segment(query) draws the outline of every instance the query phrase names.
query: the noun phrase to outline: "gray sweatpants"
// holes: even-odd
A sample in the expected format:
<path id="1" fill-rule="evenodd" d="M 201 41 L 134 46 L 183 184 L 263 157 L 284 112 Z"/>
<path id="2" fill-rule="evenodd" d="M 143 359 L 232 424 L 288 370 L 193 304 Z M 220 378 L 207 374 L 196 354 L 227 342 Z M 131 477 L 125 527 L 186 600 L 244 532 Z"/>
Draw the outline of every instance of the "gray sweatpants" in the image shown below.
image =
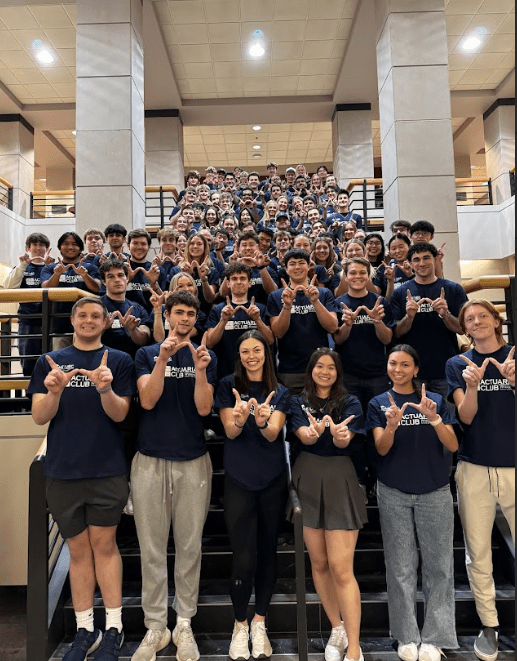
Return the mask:
<path id="1" fill-rule="evenodd" d="M 187 618 L 193 617 L 197 611 L 201 562 L 201 548 L 202 534 L 208 511 L 211 493 L 212 464 L 208 453 L 192 461 L 177 462 L 151 457 L 137 453 L 133 460 L 131 474 L 131 488 L 134 506 L 134 515 L 141 553 L 142 571 L 142 605 L 145 617 L 145 626 L 149 629 L 164 629 L 167 624 L 168 579 L 167 572 L 167 545 L 172 522 L 175 549 L 175 567 L 174 572 L 175 594 L 173 607 L 179 616 Z"/>

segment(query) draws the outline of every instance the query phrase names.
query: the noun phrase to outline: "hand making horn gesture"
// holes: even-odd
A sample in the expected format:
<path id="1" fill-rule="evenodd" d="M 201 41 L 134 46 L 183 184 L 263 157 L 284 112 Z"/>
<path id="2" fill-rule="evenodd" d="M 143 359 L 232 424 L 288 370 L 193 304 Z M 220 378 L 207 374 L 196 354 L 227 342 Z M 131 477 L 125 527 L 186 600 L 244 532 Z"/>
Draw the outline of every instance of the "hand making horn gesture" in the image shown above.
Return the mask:
<path id="1" fill-rule="evenodd" d="M 327 425 L 326 415 L 321 421 L 318 422 L 311 413 L 307 411 L 306 415 L 307 415 L 309 421 L 309 425 L 307 429 L 307 438 L 310 443 L 315 443 L 324 432 Z"/>
<path id="2" fill-rule="evenodd" d="M 390 282 L 395 280 L 395 267 L 384 261 L 383 260 L 384 272 L 384 276 L 386 280 Z"/>
<path id="3" fill-rule="evenodd" d="M 152 264 L 149 270 L 142 268 L 143 273 L 150 284 L 154 284 L 158 282 L 160 275 L 160 268 L 156 265 Z"/>
<path id="4" fill-rule="evenodd" d="M 425 384 L 422 384 L 421 397 L 421 401 L 417 404 L 410 402 L 409 401 L 408 405 L 416 409 L 426 417 L 430 422 L 433 422 L 441 417 L 437 413 L 437 406 L 436 402 L 426 396 L 426 391 Z"/>
<path id="5" fill-rule="evenodd" d="M 130 331 L 134 330 L 140 326 L 141 320 L 130 314 L 134 308 L 132 305 L 123 316 L 120 311 L 115 311 L 110 315 L 111 323 L 113 323 L 114 319 L 117 318 L 120 320 L 120 326 Z"/>
<path id="6" fill-rule="evenodd" d="M 170 327 L 168 336 L 166 338 L 162 343 L 160 347 L 160 358 L 167 360 L 178 352 L 181 348 L 186 347 L 189 343 L 188 341 L 184 341 L 180 342 L 176 335 L 176 325 Z"/>
<path id="7" fill-rule="evenodd" d="M 79 369 L 78 372 L 88 378 L 95 386 L 98 391 L 106 391 L 111 390 L 111 386 L 113 379 L 113 375 L 110 369 L 107 365 L 108 359 L 108 350 L 106 349 L 104 353 L 99 366 L 94 370 Z"/>
<path id="8" fill-rule="evenodd" d="M 515 387 L 515 361 L 514 357 L 515 351 L 515 346 L 513 346 L 510 351 L 507 357 L 503 363 L 499 363 L 495 358 L 491 357 L 490 356 L 489 360 L 499 371 L 504 378 L 506 378 L 512 387 Z"/>
<path id="9" fill-rule="evenodd" d="M 460 358 L 466 362 L 468 366 L 462 371 L 462 376 L 466 384 L 471 387 L 476 388 L 483 379 L 487 367 L 491 359 L 487 358 L 483 361 L 481 366 L 478 367 L 474 362 L 464 355 L 460 355 Z"/>
<path id="10" fill-rule="evenodd" d="M 443 318 L 447 314 L 448 310 L 448 306 L 447 302 L 445 298 L 445 291 L 443 287 L 441 289 L 440 297 L 431 302 L 433 309 Z"/>
<path id="11" fill-rule="evenodd" d="M 402 264 L 402 266 L 398 264 L 395 265 L 395 268 L 397 268 L 403 272 L 406 276 L 411 277 L 413 274 L 413 270 L 408 260 L 405 260 Z"/>
<path id="12" fill-rule="evenodd" d="M 228 260 L 230 264 L 232 264 L 238 262 L 240 259 L 239 253 L 237 247 L 236 243 L 232 254 L 230 255 Z"/>
<path id="13" fill-rule="evenodd" d="M 200 344 L 197 349 L 193 346 L 191 342 L 187 342 L 187 346 L 188 346 L 191 352 L 196 370 L 203 370 L 207 368 L 211 361 L 211 357 L 206 345 L 207 339 L 208 331 L 206 331 L 203 336 Z"/>
<path id="14" fill-rule="evenodd" d="M 270 406 L 270 402 L 275 395 L 275 391 L 272 391 L 266 399 L 264 403 L 255 406 L 255 421 L 258 427 L 263 427 L 267 423 L 270 418 L 272 414 Z"/>
<path id="15" fill-rule="evenodd" d="M 154 310 L 158 309 L 161 313 L 162 304 L 163 306 L 170 292 L 169 291 L 163 292 L 159 294 L 150 289 L 151 293 L 150 299 L 150 303 Z"/>
<path id="16" fill-rule="evenodd" d="M 70 266 L 74 271 L 76 274 L 83 278 L 84 278 L 85 275 L 88 276 L 88 271 L 84 265 L 83 264 L 87 256 L 83 256 L 81 259 L 76 267 L 75 264 L 71 264 Z"/>
<path id="17" fill-rule="evenodd" d="M 236 308 L 233 307 L 229 296 L 227 296 L 226 299 L 226 304 L 221 311 L 221 317 L 225 322 L 225 323 L 232 319 L 236 312 Z"/>
<path id="18" fill-rule="evenodd" d="M 62 275 L 63 274 L 69 269 L 71 265 L 69 264 L 64 264 L 61 257 L 58 258 L 58 262 L 56 265 L 54 270 L 54 274 Z"/>
<path id="19" fill-rule="evenodd" d="M 343 320 L 342 326 L 352 327 L 354 322 L 357 317 L 359 313 L 363 308 L 365 306 L 359 306 L 354 312 L 343 302 L 341 302 L 340 305 L 343 310 L 342 316 Z"/>
<path id="20" fill-rule="evenodd" d="M 361 306 L 362 308 L 373 321 L 381 322 L 385 315 L 384 307 L 381 301 L 381 297 L 377 297 L 375 304 L 371 310 L 365 305 Z"/>
<path id="21" fill-rule="evenodd" d="M 50 393 L 56 394 L 60 394 L 68 384 L 74 376 L 78 374 L 80 370 L 75 369 L 68 372 L 64 372 L 49 355 L 45 355 L 46 359 L 52 369 L 47 375 L 44 381 L 44 385 Z"/>
<path id="22" fill-rule="evenodd" d="M 192 261 L 192 268 L 193 270 L 197 269 L 200 279 L 208 278 L 210 272 L 210 268 L 208 265 L 208 261 L 209 257 L 207 256 L 204 261 L 200 264 L 195 260 Z"/>
<path id="23" fill-rule="evenodd" d="M 340 447 L 347 447 L 351 440 L 351 433 L 348 427 L 349 422 L 356 416 L 352 414 L 339 424 L 335 424 L 330 415 L 326 415 L 324 419 L 328 422 L 330 432 L 334 440 L 334 444 Z"/>
<path id="24" fill-rule="evenodd" d="M 266 267 L 270 264 L 271 260 L 269 255 L 267 254 L 268 253 L 264 254 L 260 251 L 258 250 L 254 252 L 253 260 L 254 262 L 257 267 L 260 268 L 264 266 Z"/>
<path id="25" fill-rule="evenodd" d="M 314 275 L 308 287 L 303 287 L 304 292 L 306 296 L 310 301 L 313 305 L 319 298 L 319 291 L 315 284 L 317 280 L 317 275 Z"/>
<path id="26" fill-rule="evenodd" d="M 31 260 L 31 257 L 29 252 L 27 248 L 24 253 L 24 254 L 19 256 L 19 260 L 21 263 L 30 264 Z"/>
<path id="27" fill-rule="evenodd" d="M 414 300 L 411 293 L 409 289 L 405 291 L 407 295 L 406 306 L 406 314 L 410 319 L 414 319 L 415 315 L 419 310 L 421 304 L 425 302 L 432 303 L 429 298 L 423 298 L 418 301 Z"/>
<path id="28" fill-rule="evenodd" d="M 286 283 L 282 278 L 281 283 L 284 289 L 281 295 L 281 298 L 284 305 L 289 308 L 291 307 L 294 301 L 296 296 L 297 290 L 290 287 L 290 285 Z"/>
<path id="29" fill-rule="evenodd" d="M 385 414 L 387 423 L 387 427 L 392 430 L 398 427 L 403 417 L 405 411 L 409 404 L 409 402 L 404 403 L 400 409 L 396 404 L 390 392 L 388 392 L 388 397 L 390 401 L 390 407 L 386 410 Z"/>
<path id="30" fill-rule="evenodd" d="M 256 304 L 255 303 L 255 297 L 252 297 L 248 308 L 242 308 L 251 319 L 256 322 L 260 319 L 260 310 Z"/>
<path id="31" fill-rule="evenodd" d="M 257 403 L 254 398 L 250 398 L 247 402 L 242 400 L 239 393 L 236 389 L 231 389 L 235 397 L 236 401 L 235 405 L 233 409 L 233 419 L 235 426 L 242 428 L 245 424 L 250 414 L 251 406 L 254 405 L 256 411 L 257 407 Z"/>

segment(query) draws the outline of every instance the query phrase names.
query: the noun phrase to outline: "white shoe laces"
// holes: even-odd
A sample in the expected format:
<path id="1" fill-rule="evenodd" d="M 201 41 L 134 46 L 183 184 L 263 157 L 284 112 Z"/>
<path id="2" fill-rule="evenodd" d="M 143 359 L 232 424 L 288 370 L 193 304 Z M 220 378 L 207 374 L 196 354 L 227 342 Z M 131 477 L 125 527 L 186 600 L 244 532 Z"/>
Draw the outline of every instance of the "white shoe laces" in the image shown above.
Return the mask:
<path id="1" fill-rule="evenodd" d="M 344 627 L 340 626 L 332 629 L 330 637 L 328 643 L 328 645 L 335 647 L 339 649 L 343 648 L 346 635 L 346 631 L 345 631 Z"/>
<path id="2" fill-rule="evenodd" d="M 247 645 L 249 637 L 249 629 L 244 625 L 239 624 L 235 626 L 233 635 L 234 643 L 238 646 L 242 646 Z"/>
<path id="3" fill-rule="evenodd" d="M 191 644 L 195 644 L 195 641 L 191 627 L 187 625 L 185 625 L 180 628 L 178 636 L 178 645 L 185 643 Z"/>
<path id="4" fill-rule="evenodd" d="M 149 629 L 147 632 L 145 637 L 142 642 L 142 647 L 146 646 L 150 647 L 159 643 L 163 637 L 164 631 L 162 630 L 155 630 Z"/>

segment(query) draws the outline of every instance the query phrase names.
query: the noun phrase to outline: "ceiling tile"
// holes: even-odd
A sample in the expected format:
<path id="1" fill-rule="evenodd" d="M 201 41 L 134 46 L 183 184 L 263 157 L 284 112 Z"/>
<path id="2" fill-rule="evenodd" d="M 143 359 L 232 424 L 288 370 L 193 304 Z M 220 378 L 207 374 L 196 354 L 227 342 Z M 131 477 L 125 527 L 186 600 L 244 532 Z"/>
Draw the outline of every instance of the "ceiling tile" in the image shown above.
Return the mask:
<path id="1" fill-rule="evenodd" d="M 4 62 L 7 67 L 12 69 L 27 68 L 31 68 L 34 64 L 32 60 L 25 51 L 21 50 L 17 51 L 10 51 L 0 50 L 0 59 Z"/>
<path id="2" fill-rule="evenodd" d="M 235 77 L 231 78 L 217 78 L 216 80 L 217 92 L 235 92 L 241 94 L 243 91 L 243 82 L 241 77 Z"/>
<path id="3" fill-rule="evenodd" d="M 206 44 L 208 41 L 208 33 L 206 25 L 199 24 L 187 25 L 184 24 L 176 26 L 176 32 L 179 44 Z"/>
<path id="4" fill-rule="evenodd" d="M 309 9 L 309 19 L 320 19 L 324 18 L 333 19 L 337 19 L 341 17 L 343 12 L 343 0 L 325 0 L 325 2 L 312 2 Z"/>
<path id="5" fill-rule="evenodd" d="M 205 18 L 204 3 L 200 0 L 169 0 L 169 4 L 170 10 L 174 24 L 182 24 L 205 23 Z"/>
<path id="6" fill-rule="evenodd" d="M 0 71 L 0 81 L 6 85 L 14 85 L 27 82 L 27 81 L 20 80 L 20 78 L 8 69 L 4 69 Z M 17 73 L 22 70 L 16 70 L 16 74 Z M 44 82 L 46 78 L 42 77 Z"/>
<path id="7" fill-rule="evenodd" d="M 28 49 L 34 48 L 34 41 L 39 40 L 44 44 L 48 44 L 49 40 L 45 32 L 40 28 L 28 30 L 13 30 L 12 34 L 23 48 Z M 1 37 L 4 33 L 0 33 L 0 40 L 1 42 Z M 75 49 L 75 43 L 74 46 Z"/>
<path id="8" fill-rule="evenodd" d="M 460 40 L 460 36 L 458 35 L 454 35 L 450 36 L 447 36 L 448 50 L 449 53 L 451 53 L 457 45 L 459 40 Z"/>
<path id="9" fill-rule="evenodd" d="M 347 21 L 323 20 L 312 20 L 307 23 L 305 34 L 305 39 L 310 41 L 329 40 L 335 39 L 341 23 L 347 24 Z M 342 37 L 345 38 L 347 34 Z"/>
<path id="10" fill-rule="evenodd" d="M 479 8 L 482 3 L 482 0 L 450 0 L 447 5 L 446 10 L 446 14 L 450 15 L 467 14 L 475 14 Z"/>
<path id="11" fill-rule="evenodd" d="M 274 144 L 274 148 L 279 151 L 287 150 L 288 146 L 288 142 L 286 141 L 284 142 L 275 142 Z"/>
<path id="12" fill-rule="evenodd" d="M 297 0 L 296 2 L 295 11 L 293 8 L 293 4 L 292 0 L 276 0 L 275 11 L 275 18 L 278 20 L 293 20 L 293 10 L 296 14 L 296 18 L 305 18 L 308 14 L 310 0 Z"/>
<path id="13" fill-rule="evenodd" d="M 485 46 L 484 51 L 487 52 L 510 52 L 514 48 L 515 38 L 515 34 L 498 34 L 491 37 Z"/>
<path id="14" fill-rule="evenodd" d="M 513 0 L 485 0 L 482 4 L 479 10 L 482 13 L 506 13 L 513 10 L 515 5 Z"/>
<path id="15" fill-rule="evenodd" d="M 271 74 L 273 77 L 278 76 L 298 76 L 300 69 L 300 60 L 289 60 L 273 61 L 272 63 Z"/>
<path id="16" fill-rule="evenodd" d="M 325 140 L 311 140 L 310 145 L 309 145 L 311 149 L 327 149 L 329 144 L 329 140 Z"/>
<path id="17" fill-rule="evenodd" d="M 182 93 L 190 93 L 190 85 L 188 80 L 186 79 L 176 78 L 176 82 L 178 86 L 179 91 Z"/>
<path id="18" fill-rule="evenodd" d="M 330 60 L 326 59 L 319 60 L 310 60 L 302 61 L 301 66 L 300 75 L 325 75 L 328 71 Z"/>
<path id="19" fill-rule="evenodd" d="M 515 32 L 515 13 L 510 13 L 503 21 L 496 31 L 496 34 L 505 34 L 509 33 L 514 34 Z"/>
<path id="20" fill-rule="evenodd" d="M 50 84 L 28 84 L 24 87 L 36 98 L 55 98 L 59 96 L 57 92 L 53 88 Z"/>
<path id="21" fill-rule="evenodd" d="M 239 78 L 243 76 L 242 72 L 243 66 L 241 62 L 214 62 L 214 66 L 215 76 L 219 78 Z"/>
<path id="22" fill-rule="evenodd" d="M 276 41 L 303 41 L 306 27 L 306 21 L 302 20 L 285 20 L 283 21 L 275 21 L 273 31 L 273 39 Z"/>
<path id="23" fill-rule="evenodd" d="M 499 69 L 491 73 L 486 82 L 487 83 L 492 83 L 497 85 L 514 69 Z"/>
<path id="24" fill-rule="evenodd" d="M 355 14 L 357 8 L 358 0 L 345 0 L 343 4 L 343 8 L 342 15 L 343 18 L 354 18 Z"/>
<path id="25" fill-rule="evenodd" d="M 48 29 L 47 27 L 46 32 L 53 45 L 57 49 L 62 48 L 71 49 L 76 47 L 76 31 L 74 28 L 64 29 Z"/>
<path id="26" fill-rule="evenodd" d="M 351 19 L 342 19 L 339 24 L 332 22 L 336 27 L 336 31 L 331 38 L 344 39 L 348 39 L 350 36 L 353 20 Z"/>
<path id="27" fill-rule="evenodd" d="M 473 63 L 477 56 L 476 54 L 458 53 L 454 53 L 449 56 L 449 70 L 453 71 L 458 70 L 466 69 Z"/>
<path id="28" fill-rule="evenodd" d="M 270 91 L 270 77 L 257 77 L 255 78 L 244 78 L 243 83 L 243 87 L 245 92 L 251 92 Z"/>
<path id="29" fill-rule="evenodd" d="M 195 62 L 195 63 L 202 62 L 211 62 L 210 47 L 206 44 L 201 45 L 180 45 L 179 47 L 182 55 L 182 59 L 184 63 Z"/>
<path id="30" fill-rule="evenodd" d="M 472 64 L 471 63 L 470 69 L 496 69 L 505 57 L 504 53 L 483 53 L 478 55 Z"/>
<path id="31" fill-rule="evenodd" d="M 242 151 L 242 144 L 236 143 L 227 143 L 226 148 L 227 152 L 230 153 L 246 153 Z"/>
<path id="32" fill-rule="evenodd" d="M 459 84 L 455 86 L 455 90 L 471 91 L 479 89 L 479 84 Z"/>
<path id="33" fill-rule="evenodd" d="M 349 41 L 343 40 L 335 40 L 333 48 L 331 54 L 331 58 L 336 59 L 343 58 L 345 53 L 346 47 Z"/>
<path id="34" fill-rule="evenodd" d="M 203 143 L 203 137 L 199 135 L 189 135 L 188 137 L 184 136 L 185 139 L 188 139 L 188 144 L 190 145 L 194 144 L 198 145 L 202 145 Z"/>
<path id="35" fill-rule="evenodd" d="M 58 54 L 61 59 L 66 66 L 71 66 L 75 67 L 76 63 L 76 53 L 75 49 L 58 49 Z"/>
<path id="36" fill-rule="evenodd" d="M 42 6 L 31 6 L 29 9 L 34 17 L 43 28 L 66 28 L 71 26 L 71 21 L 69 16 L 62 5 L 44 5 Z"/>
<path id="37" fill-rule="evenodd" d="M 206 0 L 205 5 L 205 12 L 208 23 L 217 23 L 224 20 L 233 21 L 240 21 L 240 4 L 238 0 Z"/>
<path id="38" fill-rule="evenodd" d="M 172 24 L 173 22 L 168 2 L 166 1 L 156 1 L 152 2 L 156 14 L 160 25 Z"/>
<path id="39" fill-rule="evenodd" d="M 320 41 L 306 41 L 303 45 L 302 59 L 306 60 L 330 58 L 333 48 L 334 42 Z"/>
<path id="40" fill-rule="evenodd" d="M 221 135 L 205 135 L 203 138 L 206 147 L 211 146 L 218 145 L 220 149 L 220 145 L 224 145 L 225 141 L 225 136 Z"/>
<path id="41" fill-rule="evenodd" d="M 182 52 L 179 45 L 169 44 L 167 46 L 167 50 L 170 56 L 174 68 L 177 62 L 182 62 Z"/>
<path id="42" fill-rule="evenodd" d="M 23 84 L 32 83 L 42 83 L 51 82 L 46 77 L 42 71 L 35 67 L 28 69 L 16 69 L 16 76 L 19 82 Z M 0 75 L 4 83 L 3 75 Z M 66 69 L 67 73 L 69 71 Z"/>
<path id="43" fill-rule="evenodd" d="M 173 66 L 173 70 L 175 78 L 179 78 L 186 79 L 188 78 L 187 72 L 186 65 L 179 62 L 174 62 Z M 202 77 L 208 77 L 206 76 L 196 75 L 198 76 L 191 76 L 199 78 Z M 211 66 L 208 63 L 207 66 Z"/>
<path id="44" fill-rule="evenodd" d="M 272 52 L 273 60 L 279 60 L 300 59 L 302 53 L 303 43 L 301 42 L 273 42 Z"/>
<path id="45" fill-rule="evenodd" d="M 232 43 L 230 44 L 211 44 L 210 49 L 212 57 L 215 62 L 241 62 L 241 43 Z"/>
<path id="46" fill-rule="evenodd" d="M 200 127 L 198 126 L 184 126 L 184 134 L 189 136 L 192 135 L 200 135 Z"/>
<path id="47" fill-rule="evenodd" d="M 27 29 L 39 27 L 38 23 L 27 7 L 0 7 L 0 19 L 4 22 L 8 29 Z"/>
<path id="48" fill-rule="evenodd" d="M 300 76 L 298 80 L 298 90 L 317 90 L 322 88 L 323 84 L 323 78 L 320 76 Z"/>
<path id="49" fill-rule="evenodd" d="M 245 61 L 243 64 L 243 77 L 265 77 L 271 75 L 271 62 L 269 61 L 264 62 L 255 60 L 256 61 Z"/>
<path id="50" fill-rule="evenodd" d="M 515 67 L 515 52 L 511 52 L 506 55 L 502 61 L 499 66 L 499 68 L 503 69 L 507 69 Z"/>
<path id="51" fill-rule="evenodd" d="M 70 19 L 73 25 L 76 25 L 77 21 L 77 9 L 75 4 L 67 4 L 63 6 Z"/>
<path id="52" fill-rule="evenodd" d="M 481 84 L 487 81 L 490 72 L 486 70 L 476 69 L 468 69 L 464 74 L 458 83 L 459 85 L 470 84 Z"/>
<path id="53" fill-rule="evenodd" d="M 212 63 L 208 62 L 204 63 L 187 63 L 183 65 L 186 73 L 185 77 L 192 78 L 208 78 L 213 76 L 213 68 Z"/>
<path id="54" fill-rule="evenodd" d="M 466 34 L 478 34 L 476 35 L 484 34 L 486 35 L 494 33 L 501 24 L 505 16 L 504 14 L 485 14 L 483 15 L 479 15 L 473 18 L 466 31 Z"/>
<path id="55" fill-rule="evenodd" d="M 244 133 L 236 133 L 234 134 L 229 134 L 225 135 L 225 140 L 228 145 L 231 144 L 238 144 L 240 145 L 245 144 L 246 141 Z"/>
<path id="56" fill-rule="evenodd" d="M 261 0 L 258 2 L 255 0 L 241 0 L 241 21 L 258 21 L 262 23 L 265 21 L 270 21 L 274 19 L 275 7 L 275 0 Z"/>
<path id="57" fill-rule="evenodd" d="M 286 131 L 290 132 L 292 124 L 287 124 L 283 123 L 285 124 L 276 124 L 268 125 L 267 127 L 268 133 L 277 133 Z"/>
<path id="58" fill-rule="evenodd" d="M 33 99 L 33 96 L 25 86 L 20 84 L 18 85 L 13 84 L 9 84 L 8 87 L 11 92 L 19 99 L 23 97 L 28 97 Z"/>
<path id="59" fill-rule="evenodd" d="M 242 125 L 229 125 L 227 126 L 223 126 L 223 134 L 228 135 L 242 134 L 243 135 L 246 129 L 246 127 Z"/>
<path id="60" fill-rule="evenodd" d="M 463 35 L 467 27 L 471 21 L 473 17 L 473 13 L 466 15 L 446 15 L 445 17 L 447 33 L 449 35 Z"/>
<path id="61" fill-rule="evenodd" d="M 449 71 L 449 85 L 452 86 L 457 84 L 463 75 L 464 71 L 465 70 L 458 70 L 454 71 Z"/>
<path id="62" fill-rule="evenodd" d="M 6 30 L 0 32 L 0 50 L 21 50 L 22 46 L 23 46 L 16 37 L 16 33 L 12 33 Z M 32 33 L 37 35 L 41 39 L 43 33 L 42 33 L 41 29 Z"/>
<path id="63" fill-rule="evenodd" d="M 297 88 L 297 76 L 276 76 L 271 78 L 271 90 L 277 92 L 286 92 L 295 91 Z"/>
<path id="64" fill-rule="evenodd" d="M 178 44 L 178 38 L 175 26 L 165 24 L 161 24 L 161 28 L 164 39 L 166 45 L 173 44 Z"/>
<path id="65" fill-rule="evenodd" d="M 213 23 L 208 26 L 210 41 L 213 44 L 218 44 L 235 43 L 240 41 L 241 37 L 240 23 Z"/>

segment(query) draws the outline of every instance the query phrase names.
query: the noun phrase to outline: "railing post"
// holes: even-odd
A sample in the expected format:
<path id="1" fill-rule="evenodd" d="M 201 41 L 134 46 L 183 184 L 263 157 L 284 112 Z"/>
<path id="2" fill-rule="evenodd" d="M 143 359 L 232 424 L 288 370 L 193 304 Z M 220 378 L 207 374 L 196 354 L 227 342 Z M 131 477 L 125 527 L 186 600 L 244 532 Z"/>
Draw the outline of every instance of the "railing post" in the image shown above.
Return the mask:
<path id="1" fill-rule="evenodd" d="M 8 209 L 13 210 L 13 203 L 14 205 L 13 198 L 13 189 L 12 187 L 8 189 L 8 202 L 7 200 L 8 205 Z"/>
<path id="2" fill-rule="evenodd" d="M 368 231 L 368 208 L 367 197 L 367 179 L 363 179 L 363 215 L 364 227 L 365 231 Z"/>
<path id="3" fill-rule="evenodd" d="M 506 316 L 507 320 L 508 336 L 508 342 L 514 346 L 515 342 L 515 276 L 511 275 L 510 278 L 510 286 L 505 289 Z"/>
<path id="4" fill-rule="evenodd" d="M 40 459 L 33 462 L 30 468 L 29 495 L 28 556 L 27 624 L 27 658 L 31 661 L 47 661 L 48 635 L 48 517 L 45 494 L 44 460 Z"/>
<path id="5" fill-rule="evenodd" d="M 50 303 L 47 289 L 43 288 L 42 291 L 42 354 L 49 352 L 50 348 Z"/>
<path id="6" fill-rule="evenodd" d="M 493 197 L 492 184 L 492 180 L 493 179 L 489 178 L 488 183 L 488 191 L 489 201 L 489 205 L 493 205 Z"/>
<path id="7" fill-rule="evenodd" d="M 160 226 L 162 230 L 164 227 L 164 202 L 163 187 L 164 186 L 160 185 L 159 190 L 160 213 Z"/>
<path id="8" fill-rule="evenodd" d="M 515 171 L 511 171 L 509 172 L 510 180 L 510 190 L 512 198 L 514 195 L 515 197 Z"/>
<path id="9" fill-rule="evenodd" d="M 30 217 L 31 219 L 35 217 L 34 214 L 34 197 L 32 191 L 30 194 Z"/>

